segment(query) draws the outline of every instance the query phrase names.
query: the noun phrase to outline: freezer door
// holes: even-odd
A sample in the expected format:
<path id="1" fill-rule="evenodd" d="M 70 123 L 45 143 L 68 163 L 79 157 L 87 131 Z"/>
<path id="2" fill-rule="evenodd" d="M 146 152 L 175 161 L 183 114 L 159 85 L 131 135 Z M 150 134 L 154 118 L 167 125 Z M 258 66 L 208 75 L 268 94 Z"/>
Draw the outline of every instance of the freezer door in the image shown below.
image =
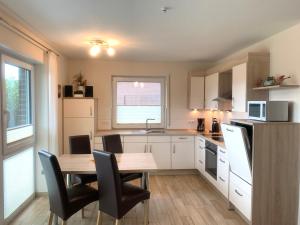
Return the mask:
<path id="1" fill-rule="evenodd" d="M 248 138 L 246 129 L 242 127 L 231 125 L 226 124 L 222 124 L 221 126 L 224 138 L 225 145 L 228 152 L 230 167 L 231 172 L 232 172 L 250 184 L 252 184 L 252 172 L 250 160 L 251 160 L 248 154 L 250 152 L 250 146 Z"/>

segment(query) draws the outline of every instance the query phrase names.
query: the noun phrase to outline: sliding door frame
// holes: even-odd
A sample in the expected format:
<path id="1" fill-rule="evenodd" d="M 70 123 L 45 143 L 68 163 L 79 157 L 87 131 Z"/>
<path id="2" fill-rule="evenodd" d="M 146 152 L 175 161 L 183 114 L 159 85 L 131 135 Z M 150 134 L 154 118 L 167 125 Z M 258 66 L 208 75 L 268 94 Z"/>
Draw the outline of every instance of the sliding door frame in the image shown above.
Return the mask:
<path id="1" fill-rule="evenodd" d="M 34 71 L 34 66 L 16 58 L 5 55 L 0 52 L 0 86 L 2 90 L 0 93 L 0 103 L 1 108 L 0 125 L 0 138 L 1 142 L 0 163 L 0 172 L 3 176 L 0 176 L 0 198 L 1 204 L 0 211 L 0 224 L 9 224 L 24 208 L 30 204 L 35 197 L 36 189 L 36 174 L 35 167 L 36 169 L 35 138 L 35 106 Z M 30 101 L 31 119 L 31 123 L 33 128 L 33 132 L 32 136 L 28 137 L 22 139 L 8 144 L 6 139 L 7 135 L 7 117 L 3 115 L 6 108 L 5 75 L 4 64 L 7 63 L 24 68 L 30 70 Z M 32 148 L 33 150 L 33 194 L 26 199 L 15 211 L 6 218 L 4 218 L 4 160 L 27 150 L 28 148 Z"/>

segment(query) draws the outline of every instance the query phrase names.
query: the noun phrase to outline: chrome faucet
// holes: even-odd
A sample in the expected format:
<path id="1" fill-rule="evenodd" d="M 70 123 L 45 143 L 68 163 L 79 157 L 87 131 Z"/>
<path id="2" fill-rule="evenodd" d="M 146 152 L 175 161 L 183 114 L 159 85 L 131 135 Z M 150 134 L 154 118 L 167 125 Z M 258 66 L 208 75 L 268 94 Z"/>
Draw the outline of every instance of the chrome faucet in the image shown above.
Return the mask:
<path id="1" fill-rule="evenodd" d="M 146 131 L 147 131 L 151 130 L 148 128 L 148 121 L 152 120 L 156 120 L 155 119 L 149 118 L 147 119 L 146 120 Z"/>

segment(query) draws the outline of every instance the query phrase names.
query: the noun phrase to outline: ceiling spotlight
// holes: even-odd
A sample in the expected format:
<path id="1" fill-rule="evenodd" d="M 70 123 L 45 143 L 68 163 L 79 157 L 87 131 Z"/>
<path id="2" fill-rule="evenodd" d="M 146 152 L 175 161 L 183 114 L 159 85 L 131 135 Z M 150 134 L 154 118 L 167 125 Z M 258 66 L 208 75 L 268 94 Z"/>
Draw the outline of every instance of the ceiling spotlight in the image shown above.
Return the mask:
<path id="1" fill-rule="evenodd" d="M 109 47 L 108 49 L 107 47 L 107 51 L 106 49 L 108 56 L 110 56 L 111 57 L 115 55 L 115 49 L 111 47 Z"/>
<path id="2" fill-rule="evenodd" d="M 94 40 L 89 42 L 91 46 L 89 52 L 89 53 L 92 57 L 96 57 L 100 54 L 102 49 L 106 50 L 107 55 L 111 57 L 115 55 L 115 49 L 111 47 L 111 46 L 108 42 L 101 40 Z"/>

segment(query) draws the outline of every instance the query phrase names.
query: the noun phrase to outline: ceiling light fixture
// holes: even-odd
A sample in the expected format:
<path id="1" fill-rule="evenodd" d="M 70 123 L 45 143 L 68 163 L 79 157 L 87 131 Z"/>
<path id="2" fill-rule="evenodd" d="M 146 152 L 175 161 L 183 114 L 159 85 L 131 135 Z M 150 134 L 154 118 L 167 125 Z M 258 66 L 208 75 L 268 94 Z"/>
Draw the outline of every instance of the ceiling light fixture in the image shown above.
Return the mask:
<path id="1" fill-rule="evenodd" d="M 89 53 L 92 57 L 96 57 L 101 53 L 102 49 L 106 50 L 107 55 L 111 57 L 115 55 L 115 50 L 108 42 L 101 40 L 94 40 L 89 42 L 91 46 Z"/>

